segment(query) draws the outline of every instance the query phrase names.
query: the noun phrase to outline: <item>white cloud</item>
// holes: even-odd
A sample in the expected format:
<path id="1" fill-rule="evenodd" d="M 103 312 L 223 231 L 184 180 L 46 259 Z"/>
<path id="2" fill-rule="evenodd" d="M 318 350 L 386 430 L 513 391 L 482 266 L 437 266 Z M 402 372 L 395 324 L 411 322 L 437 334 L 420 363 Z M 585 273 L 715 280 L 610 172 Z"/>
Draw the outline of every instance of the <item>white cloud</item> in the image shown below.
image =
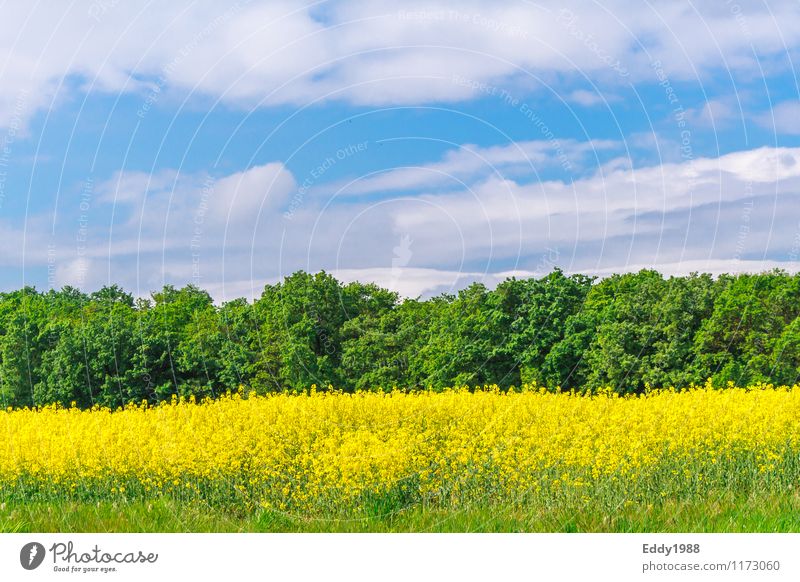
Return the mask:
<path id="1" fill-rule="evenodd" d="M 689 214 L 702 206 L 724 204 L 743 199 L 758 198 L 768 202 L 773 197 L 783 212 L 790 212 L 791 201 L 782 202 L 783 195 L 800 193 L 800 148 L 761 148 L 756 150 L 737 152 L 717 158 L 707 158 L 636 169 L 611 164 L 601 167 L 596 174 L 569 184 L 557 181 L 520 185 L 514 181 L 491 178 L 471 186 L 469 193 L 423 194 L 418 203 L 428 203 L 436 211 L 422 212 L 408 204 L 394 214 L 395 227 L 434 249 L 441 248 L 440 259 L 453 250 L 434 244 L 441 232 L 465 232 L 461 251 L 468 257 L 484 256 L 488 253 L 513 258 L 519 249 L 540 249 L 549 244 L 571 249 L 582 241 L 595 241 L 601 254 L 604 240 L 618 236 L 659 234 L 669 226 L 667 215 L 682 212 Z M 712 221 L 701 224 L 710 230 L 718 227 Z M 770 233 L 770 224 L 761 224 L 763 233 Z M 702 226 L 687 224 L 679 226 L 685 230 Z M 708 249 L 686 249 L 690 252 L 704 252 Z M 781 233 L 772 233 L 778 241 Z"/>
<path id="2" fill-rule="evenodd" d="M 364 282 L 374 282 L 385 288 L 398 292 L 403 297 L 428 297 L 444 293 L 453 293 L 475 282 L 479 282 L 491 289 L 510 277 L 520 278 L 543 277 L 548 271 L 536 270 L 519 270 L 492 272 L 465 272 L 430 269 L 404 269 L 398 273 L 390 269 L 373 268 L 337 270 L 330 273 L 343 282 L 359 281 Z M 620 273 L 631 273 L 656 268 L 663 276 L 684 276 L 693 273 L 708 273 L 713 275 L 747 273 L 758 273 L 779 269 L 792 273 L 800 272 L 800 261 L 751 260 L 729 259 L 727 260 L 689 260 L 655 265 L 646 263 L 621 265 L 610 268 L 580 269 L 566 269 L 567 274 L 578 273 L 601 278 Z M 247 293 L 248 297 L 258 297 L 261 289 L 257 288 L 255 294 Z M 242 289 L 249 289 L 250 282 L 243 282 Z"/>
<path id="3" fill-rule="evenodd" d="M 260 215 L 284 207 L 289 197 L 297 189 L 294 178 L 281 162 L 272 162 L 216 179 L 204 173 L 183 174 L 168 168 L 151 175 L 139 171 L 119 172 L 111 179 L 100 183 L 97 188 L 100 202 L 120 206 L 118 219 L 122 228 L 137 232 L 140 238 L 152 241 L 156 235 L 162 236 L 165 244 L 179 233 L 183 233 L 185 241 L 191 239 L 194 231 L 211 232 L 218 236 L 225 228 L 240 232 L 244 229 L 251 231 Z"/>
<path id="4" fill-rule="evenodd" d="M 612 161 L 598 168 L 596 172 L 570 183 L 554 180 L 522 184 L 502 176 L 480 176 L 467 182 L 468 189 L 430 188 L 419 193 L 336 203 L 337 198 L 310 201 L 294 215 L 280 251 L 283 275 L 296 268 L 335 269 L 346 279 L 373 279 L 408 295 L 458 288 L 470 280 L 490 281 L 504 278 L 511 271 L 542 274 L 557 265 L 574 272 L 607 273 L 664 265 L 667 272 L 706 270 L 756 271 L 781 265 L 794 270 L 799 252 L 800 228 L 794 209 L 800 201 L 800 148 L 761 148 L 712 158 L 701 158 L 632 169 L 629 162 Z M 394 266 L 399 240 L 411 240 L 402 269 Z"/>
<path id="5" fill-rule="evenodd" d="M 53 283 L 54 286 L 61 287 L 68 285 L 79 289 L 96 287 L 102 285 L 102 279 L 97 271 L 95 263 L 90 259 L 83 257 L 79 257 L 72 260 L 63 262 L 57 266 Z"/>
<path id="6" fill-rule="evenodd" d="M 344 282 L 360 281 L 365 282 L 374 282 L 383 287 L 397 292 L 403 297 L 413 297 L 430 294 L 431 292 L 445 289 L 450 290 L 456 290 L 464 286 L 464 280 L 472 281 L 479 278 L 481 273 L 468 273 L 457 271 L 450 271 L 427 268 L 408 268 L 396 269 L 379 267 L 377 268 L 349 269 L 339 269 L 332 271 L 332 275 Z"/>
<path id="7" fill-rule="evenodd" d="M 241 226 L 243 221 L 248 221 L 262 212 L 284 208 L 290 194 L 296 190 L 296 183 L 293 176 L 281 163 L 273 162 L 222 178 L 214 185 L 209 204 L 209 219 Z"/>
<path id="8" fill-rule="evenodd" d="M 25 261 L 27 270 L 35 273 L 36 266 L 52 265 L 55 285 L 67 284 L 94 289 L 104 283 L 122 283 L 140 296 L 168 282 L 214 284 L 224 278 L 226 262 L 231 255 L 236 275 L 247 265 L 241 258 L 249 253 L 260 228 L 271 228 L 296 186 L 292 175 L 281 163 L 273 162 L 215 179 L 204 173 L 188 174 L 166 169 L 151 175 L 136 171 L 116 173 L 113 177 L 94 186 L 90 203 L 85 203 L 82 196 L 65 196 L 55 224 L 47 220 L 50 216 L 32 216 L 28 218 L 30 233 L 27 237 Z M 16 231 L 8 235 L 11 240 L 20 242 L 18 247 L 6 246 L 7 252 L 0 259 L 5 264 L 20 264 L 22 258 L 23 232 Z M 43 234 L 52 230 L 54 234 L 49 239 Z"/>
<path id="9" fill-rule="evenodd" d="M 568 184 L 557 180 L 524 184 L 495 176 L 468 182 L 468 189 L 429 190 L 419 194 L 327 205 L 327 199 L 304 207 L 294 218 L 282 251 L 283 272 L 291 272 L 290 264 L 312 268 L 338 268 L 350 278 L 361 272 L 391 282 L 391 288 L 427 289 L 459 282 L 458 272 L 468 279 L 478 273 L 498 274 L 513 270 L 542 273 L 557 265 L 571 271 L 605 272 L 660 265 L 692 271 L 697 265 L 726 265 L 735 270 L 758 270 L 796 261 L 800 225 L 793 210 L 800 200 L 800 148 L 762 148 L 724 155 L 633 169 L 629 163 L 608 163 L 593 174 Z M 406 279 L 392 277 L 393 248 L 403 236 L 413 241 Z"/>
<path id="10" fill-rule="evenodd" d="M 733 99 L 711 99 L 705 102 L 702 107 L 695 109 L 688 109 L 686 113 L 687 121 L 694 126 L 698 126 L 712 128 L 718 130 L 728 126 L 730 122 L 738 116 L 741 120 L 742 114 L 739 104 Z"/>
<path id="11" fill-rule="evenodd" d="M 643 269 L 656 269 L 665 276 L 680 276 L 692 273 L 708 273 L 713 275 L 747 273 L 759 273 L 779 269 L 792 273 L 800 272 L 800 262 L 796 261 L 754 260 L 728 259 L 710 259 L 708 260 L 690 260 L 668 263 L 661 263 L 657 265 L 647 264 L 635 264 L 627 265 L 622 268 L 607 268 L 581 271 L 582 273 L 602 277 L 624 272 L 637 272 Z"/>
<path id="12" fill-rule="evenodd" d="M 776 105 L 772 110 L 762 114 L 757 117 L 757 121 L 763 126 L 773 131 L 777 134 L 800 135 L 800 101 L 787 101 Z"/>
<path id="13" fill-rule="evenodd" d="M 465 144 L 446 152 L 441 160 L 423 165 L 390 169 L 350 181 L 317 189 L 326 192 L 335 191 L 341 195 L 367 194 L 440 187 L 458 187 L 464 181 L 487 175 L 512 176 L 518 174 L 534 177 L 538 172 L 560 166 L 566 170 L 578 172 L 586 160 L 598 156 L 605 157 L 607 152 L 619 149 L 622 144 L 609 140 L 595 140 L 580 142 L 570 139 L 549 141 L 524 141 L 496 146 L 482 147 L 472 144 Z"/>
<path id="14" fill-rule="evenodd" d="M 591 91 L 580 89 L 571 92 L 567 97 L 567 100 L 573 103 L 586 107 L 592 107 L 597 105 L 606 104 L 616 100 L 615 96 L 608 94 L 601 93 L 597 91 Z"/>
<path id="15" fill-rule="evenodd" d="M 557 265 L 570 272 L 601 274 L 657 267 L 670 274 L 696 271 L 757 271 L 779 266 L 795 271 L 800 253 L 800 230 L 796 210 L 800 200 L 800 148 L 763 148 L 634 169 L 624 160 L 611 160 L 575 181 L 525 181 L 512 177 L 467 172 L 460 190 L 429 183 L 413 195 L 389 181 L 385 194 L 340 198 L 334 192 L 304 199 L 291 215 L 284 214 L 299 186 L 283 164 L 269 163 L 215 179 L 203 174 L 185 174 L 166 169 L 149 179 L 139 173 L 120 173 L 96 187 L 96 202 L 87 212 L 86 243 L 76 245 L 80 198 L 76 198 L 60 212 L 53 237 L 28 238 L 24 267 L 30 274 L 55 262 L 57 284 L 77 283 L 93 289 L 105 282 L 119 283 L 141 296 L 165 283 L 200 283 L 222 300 L 238 295 L 257 296 L 262 285 L 299 269 L 331 271 L 345 280 L 372 280 L 410 297 L 455 290 L 476 279 L 492 286 L 510 274 L 544 274 Z M 0 258 L 5 265 L 21 265 L 22 232 L 7 225 L 2 231 L 11 238 Z M 31 216 L 30 232 L 49 232 L 48 216 Z M 491 148 L 497 160 L 514 160 L 510 149 Z M 590 144 L 576 144 L 577 150 L 591 149 Z"/>
<path id="16" fill-rule="evenodd" d="M 151 173 L 140 171 L 133 171 L 117 172 L 109 179 L 100 184 L 98 188 L 101 202 L 126 203 L 140 202 L 148 191 L 159 191 L 168 190 L 175 182 L 179 175 L 176 170 L 166 169 L 155 173 Z"/>
<path id="17" fill-rule="evenodd" d="M 654 82 L 652 62 L 659 59 L 671 79 L 693 79 L 710 68 L 728 69 L 732 75 L 787 70 L 781 56 L 798 49 L 800 18 L 794 0 L 764 3 L 738 2 L 736 15 L 727 4 L 634 3 L 612 0 L 599 4 L 572 2 L 481 2 L 429 1 L 310 4 L 306 6 L 286 1 L 219 3 L 204 1 L 154 5 L 120 2 L 35 4 L 17 3 L 4 7 L 5 34 L 0 39 L 0 77 L 6 90 L 0 94 L 0 125 L 23 124 L 29 115 L 87 91 L 140 93 L 143 115 L 167 95 L 199 94 L 243 107 L 276 104 L 304 105 L 316 100 L 340 100 L 365 105 L 410 104 L 466 100 L 481 93 L 474 85 L 454 82 L 455 77 L 507 86 L 521 82 L 546 82 L 555 75 L 578 80 L 585 75 L 600 83 Z M 577 90 L 572 99 L 589 103 L 591 97 Z"/>

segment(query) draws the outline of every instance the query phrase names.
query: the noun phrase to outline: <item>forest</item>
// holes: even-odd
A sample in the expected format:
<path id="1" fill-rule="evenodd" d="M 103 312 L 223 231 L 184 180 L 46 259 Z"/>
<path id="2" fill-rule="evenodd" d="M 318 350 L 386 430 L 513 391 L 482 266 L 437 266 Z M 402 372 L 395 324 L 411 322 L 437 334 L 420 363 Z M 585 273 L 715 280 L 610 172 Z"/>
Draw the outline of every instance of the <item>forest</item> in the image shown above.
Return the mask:
<path id="1" fill-rule="evenodd" d="M 217 306 L 207 292 L 195 286 L 168 286 L 141 299 L 113 285 L 88 294 L 71 287 L 40 292 L 31 287 L 0 294 L 0 401 L 5 408 L 47 405 L 119 407 L 131 402 L 157 402 L 177 396 L 214 397 L 240 388 L 259 393 L 334 388 L 349 392 L 359 390 L 414 390 L 492 384 L 508 387 L 534 382 L 549 389 L 591 392 L 606 388 L 621 394 L 641 393 L 653 388 L 686 387 L 712 380 L 715 385 L 794 384 L 800 371 L 800 276 L 781 272 L 714 276 L 703 274 L 667 278 L 652 270 L 597 278 L 554 271 L 540 278 L 508 279 L 491 290 L 478 282 L 458 292 L 425 299 L 405 299 L 372 283 L 341 283 L 328 273 L 297 272 L 266 288 L 254 303 L 241 298 Z"/>

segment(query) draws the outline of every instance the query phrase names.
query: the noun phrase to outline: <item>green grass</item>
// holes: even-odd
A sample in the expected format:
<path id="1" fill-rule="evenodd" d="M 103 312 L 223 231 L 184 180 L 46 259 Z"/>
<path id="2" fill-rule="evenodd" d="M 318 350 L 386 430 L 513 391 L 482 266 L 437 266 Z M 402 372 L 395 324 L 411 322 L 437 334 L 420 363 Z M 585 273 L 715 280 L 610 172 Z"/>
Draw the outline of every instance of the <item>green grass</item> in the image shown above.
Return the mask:
<path id="1" fill-rule="evenodd" d="M 651 504 L 626 503 L 612 511 L 593 510 L 590 504 L 563 504 L 536 506 L 483 505 L 456 510 L 416 506 L 389 513 L 350 519 L 346 516 L 324 519 L 311 519 L 264 510 L 245 512 L 196 504 L 185 504 L 165 498 L 152 501 L 121 501 L 3 504 L 0 508 L 0 531 L 6 532 L 800 532 L 800 494 L 754 493 L 747 497 L 736 497 L 729 494 L 713 495 L 703 500 L 665 500 Z"/>

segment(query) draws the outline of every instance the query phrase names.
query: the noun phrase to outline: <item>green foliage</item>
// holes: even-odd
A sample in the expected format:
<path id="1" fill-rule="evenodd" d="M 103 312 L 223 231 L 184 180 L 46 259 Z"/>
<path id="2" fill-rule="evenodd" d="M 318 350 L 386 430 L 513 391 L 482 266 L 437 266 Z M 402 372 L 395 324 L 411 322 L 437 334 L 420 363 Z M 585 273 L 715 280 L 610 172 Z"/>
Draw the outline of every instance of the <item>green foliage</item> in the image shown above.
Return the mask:
<path id="1" fill-rule="evenodd" d="M 694 337 L 700 325 L 712 312 L 714 281 L 707 275 L 664 279 L 655 271 L 645 270 L 635 274 L 615 275 L 603 280 L 589 290 L 582 309 L 567 319 L 565 337 L 547 357 L 545 368 L 549 384 L 560 378 L 562 386 L 582 390 L 593 390 L 609 386 L 620 393 L 642 392 L 648 385 L 655 387 L 682 386 L 706 380 L 695 372 L 693 346 Z"/>
<path id="2" fill-rule="evenodd" d="M 779 271 L 770 273 L 721 278 L 719 284 L 721 288 L 716 298 L 713 313 L 702 325 L 695 340 L 695 348 L 702 373 L 722 382 L 748 383 L 773 379 L 775 368 L 779 368 L 786 374 L 792 362 L 792 337 L 796 328 L 795 322 L 800 312 L 800 275 L 791 277 Z"/>
<path id="3" fill-rule="evenodd" d="M 510 280 L 498 286 L 496 293 L 504 296 L 512 314 L 509 343 L 509 350 L 520 359 L 520 381 L 525 382 L 535 382 L 559 386 L 568 382 L 572 372 L 579 363 L 581 353 L 573 353 L 565 340 L 574 336 L 567 334 L 567 325 L 582 309 L 594 279 L 582 275 L 566 276 L 558 269 L 542 279 Z"/>
<path id="4" fill-rule="evenodd" d="M 753 275 L 665 277 L 651 270 L 597 279 L 555 271 L 541 278 L 505 280 L 494 291 L 476 283 L 454 295 L 402 300 L 396 294 L 372 284 L 343 284 L 327 273 L 297 272 L 277 284 L 267 286 L 254 304 L 242 299 L 215 306 L 208 293 L 194 286 L 164 288 L 149 299 L 136 299 L 115 285 L 87 295 L 71 287 L 41 293 L 30 287 L 0 295 L 0 405 L 29 406 L 57 402 L 62 404 L 120 406 L 132 401 L 157 401 L 177 396 L 213 397 L 239 386 L 263 392 L 333 386 L 347 390 L 438 389 L 451 385 L 516 384 L 534 382 L 554 388 L 592 391 L 607 387 L 620 393 L 639 393 L 651 387 L 684 386 L 711 378 L 718 384 L 765 381 L 792 384 L 800 377 L 800 276 L 777 271 Z"/>

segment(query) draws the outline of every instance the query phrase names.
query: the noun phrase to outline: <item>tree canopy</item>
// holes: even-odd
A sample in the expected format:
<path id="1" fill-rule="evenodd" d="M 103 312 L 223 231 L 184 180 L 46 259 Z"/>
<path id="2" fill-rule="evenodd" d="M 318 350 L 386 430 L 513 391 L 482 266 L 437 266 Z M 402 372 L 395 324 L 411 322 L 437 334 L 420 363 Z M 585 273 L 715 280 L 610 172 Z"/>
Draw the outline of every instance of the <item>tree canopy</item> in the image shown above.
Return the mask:
<path id="1" fill-rule="evenodd" d="M 534 382 L 546 387 L 590 392 L 605 387 L 621 393 L 638 393 L 650 387 L 682 387 L 712 379 L 719 385 L 764 382 L 795 384 L 800 373 L 800 276 L 779 271 L 743 275 L 664 277 L 651 269 L 599 279 L 555 271 L 541 278 L 508 279 L 491 291 L 478 282 L 458 292 L 426 299 L 405 299 L 372 283 L 341 283 L 329 274 L 297 272 L 277 284 L 267 285 L 255 303 L 239 299 L 217 306 L 206 291 L 190 285 L 179 289 L 168 285 L 147 299 L 137 299 L 115 285 L 88 294 L 71 287 L 41 292 L 29 287 L 0 295 L 0 404 L 17 407 L 58 403 L 86 407 L 96 404 L 115 407 L 131 402 L 156 402 L 178 396 L 212 397 L 242 385 L 259 393 L 331 385 L 344 390 L 440 389 L 455 385 L 473 386 L 494 383 L 507 387 Z"/>

